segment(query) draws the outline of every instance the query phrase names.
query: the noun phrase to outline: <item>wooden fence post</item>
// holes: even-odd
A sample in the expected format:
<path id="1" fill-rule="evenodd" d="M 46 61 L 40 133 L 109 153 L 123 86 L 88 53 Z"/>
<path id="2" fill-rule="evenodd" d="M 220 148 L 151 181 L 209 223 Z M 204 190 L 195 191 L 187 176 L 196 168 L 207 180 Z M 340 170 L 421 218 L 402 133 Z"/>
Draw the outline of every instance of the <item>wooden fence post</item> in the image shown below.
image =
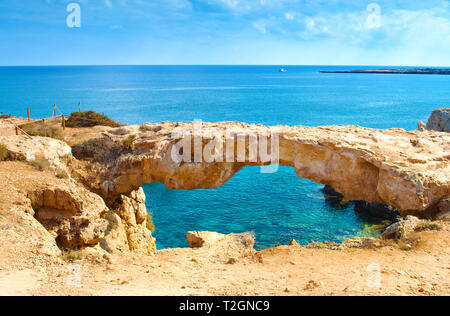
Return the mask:
<path id="1" fill-rule="evenodd" d="M 56 117 L 56 104 L 54 104 L 54 117 Z"/>
<path id="2" fill-rule="evenodd" d="M 62 115 L 62 126 L 64 131 L 66 128 L 65 121 L 65 117 L 66 116 Z"/>
<path id="3" fill-rule="evenodd" d="M 30 110 L 28 107 L 27 111 L 28 117 L 28 121 L 30 121 Z"/>
<path id="4" fill-rule="evenodd" d="M 17 126 L 15 126 L 16 134 L 18 137 L 19 133 L 19 127 Z"/>
<path id="5" fill-rule="evenodd" d="M 78 105 L 79 109 L 79 113 L 81 113 L 81 102 L 79 102 Z"/>

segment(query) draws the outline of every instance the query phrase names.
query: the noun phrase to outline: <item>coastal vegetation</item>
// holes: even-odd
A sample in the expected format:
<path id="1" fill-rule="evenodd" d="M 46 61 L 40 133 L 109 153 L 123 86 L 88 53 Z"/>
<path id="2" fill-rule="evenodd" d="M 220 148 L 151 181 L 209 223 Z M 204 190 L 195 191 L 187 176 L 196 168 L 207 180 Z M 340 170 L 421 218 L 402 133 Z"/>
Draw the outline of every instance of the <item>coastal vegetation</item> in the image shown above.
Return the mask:
<path id="1" fill-rule="evenodd" d="M 430 231 L 439 231 L 443 229 L 443 227 L 442 223 L 430 221 L 431 220 L 425 220 L 421 222 L 415 227 L 415 232 Z"/>
<path id="2" fill-rule="evenodd" d="M 69 174 L 68 176 L 67 172 L 63 171 L 59 171 L 54 175 L 59 179 L 69 179 Z"/>
<path id="3" fill-rule="evenodd" d="M 36 159 L 29 162 L 29 164 L 35 168 L 36 170 L 40 171 L 44 171 L 48 170 L 50 165 L 48 161 L 42 158 L 36 158 Z"/>
<path id="4" fill-rule="evenodd" d="M 63 140 L 64 136 L 63 135 L 63 130 L 61 126 L 49 123 L 46 123 L 38 122 L 36 123 L 24 125 L 21 127 L 27 134 L 31 136 L 35 136 L 48 137 L 60 140 Z"/>
<path id="5" fill-rule="evenodd" d="M 76 112 L 72 113 L 66 123 L 66 127 L 77 128 L 84 127 L 103 126 L 107 126 L 115 128 L 121 126 L 117 122 L 105 115 L 98 113 L 94 111 L 87 111 L 85 112 Z"/>
<path id="6" fill-rule="evenodd" d="M 95 138 L 81 144 L 77 144 L 72 147 L 72 153 L 75 158 L 79 159 L 88 160 L 92 162 L 103 163 L 108 163 L 114 161 L 118 157 L 129 152 L 129 147 L 125 146 L 119 142 L 114 141 L 107 137 L 101 138 Z"/>
<path id="7" fill-rule="evenodd" d="M 6 146 L 2 144 L 0 144 L 0 161 L 4 161 L 8 159 L 9 155 L 8 151 Z"/>
<path id="8" fill-rule="evenodd" d="M 130 135 L 130 136 L 123 140 L 122 143 L 125 147 L 130 148 L 132 147 L 132 145 L 136 139 L 136 135 Z"/>
<path id="9" fill-rule="evenodd" d="M 82 251 L 80 250 L 63 250 L 61 251 L 62 255 L 62 258 L 65 262 L 72 263 L 75 261 L 80 260 L 82 257 Z"/>
<path id="10" fill-rule="evenodd" d="M 154 222 L 153 224 L 152 214 L 150 213 L 148 213 L 147 218 L 147 226 L 146 224 L 147 229 L 151 231 L 153 234 L 155 230 Z"/>

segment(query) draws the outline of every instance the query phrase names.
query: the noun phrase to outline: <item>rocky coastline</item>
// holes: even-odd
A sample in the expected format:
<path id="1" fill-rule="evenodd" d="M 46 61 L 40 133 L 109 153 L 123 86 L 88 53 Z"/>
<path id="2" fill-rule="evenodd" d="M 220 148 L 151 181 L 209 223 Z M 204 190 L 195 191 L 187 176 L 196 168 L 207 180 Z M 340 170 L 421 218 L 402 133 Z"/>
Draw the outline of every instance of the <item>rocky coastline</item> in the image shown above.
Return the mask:
<path id="1" fill-rule="evenodd" d="M 331 74 L 329 73 L 342 74 L 397 74 L 401 74 L 424 75 L 450 75 L 450 69 L 444 68 L 446 69 L 428 68 L 424 68 L 420 69 L 379 69 L 361 70 L 339 71 L 320 71 L 320 73 L 325 73 Z"/>
<path id="2" fill-rule="evenodd" d="M 1 134 L 0 143 L 7 149 L 7 158 L 0 163 L 0 173 L 3 183 L 0 193 L 0 240 L 4 245 L 3 250 L 14 256 L 5 256 L 0 263 L 0 271 L 43 265 L 63 264 L 65 258 L 75 256 L 77 260 L 111 261 L 111 257 L 130 254 L 148 256 L 158 256 L 145 203 L 145 195 L 141 187 L 143 183 L 160 182 L 172 189 L 218 188 L 244 166 L 268 164 L 265 160 L 230 162 L 175 163 L 168 158 L 176 141 L 170 136 L 176 128 L 191 129 L 193 124 L 165 122 L 138 126 L 102 127 L 68 129 L 64 140 L 36 136 Z M 389 228 L 385 239 L 357 238 L 340 245 L 312 244 L 311 249 L 344 250 L 348 248 L 370 249 L 391 245 L 389 240 L 397 240 L 413 247 L 404 237 L 405 227 L 411 232 L 435 230 L 445 230 L 450 208 L 450 134 L 428 130 L 406 131 L 398 129 L 376 130 L 353 126 L 296 127 L 278 126 L 280 150 L 280 164 L 295 168 L 298 175 L 325 185 L 324 195 L 337 201 L 353 200 L 357 211 L 398 222 Z M 202 253 L 202 260 L 232 264 L 244 260 L 264 261 L 262 253 L 253 250 L 254 239 L 249 235 L 226 235 L 204 232 L 189 232 L 186 239 L 197 255 Z M 204 123 L 202 147 L 206 146 L 215 136 L 211 131 L 233 130 L 236 134 L 268 135 L 269 127 L 234 122 Z M 1 126 L 6 130 L 10 120 L 16 124 L 21 118 L 0 119 Z M 414 215 L 414 225 L 406 225 L 400 216 Z M 445 223 L 434 226 L 429 224 L 431 219 Z M 27 239 L 27 247 L 20 245 Z M 297 247 L 294 240 L 290 247 Z M 239 145 L 234 141 L 233 148 Z"/>
<path id="3" fill-rule="evenodd" d="M 439 131 L 444 132 L 450 132 L 450 108 L 442 108 L 433 111 L 426 125 L 426 129 L 429 130 Z"/>

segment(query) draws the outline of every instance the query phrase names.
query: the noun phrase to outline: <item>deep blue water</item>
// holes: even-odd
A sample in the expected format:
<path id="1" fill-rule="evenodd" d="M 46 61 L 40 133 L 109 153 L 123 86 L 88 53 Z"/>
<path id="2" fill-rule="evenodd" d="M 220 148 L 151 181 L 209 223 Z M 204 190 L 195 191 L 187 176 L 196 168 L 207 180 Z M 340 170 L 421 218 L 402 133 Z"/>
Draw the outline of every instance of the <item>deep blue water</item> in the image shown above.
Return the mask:
<path id="1" fill-rule="evenodd" d="M 433 109 L 448 105 L 450 93 L 450 76 L 345 74 L 320 74 L 319 70 L 343 70 L 373 68 L 369 67 L 330 67 L 324 66 L 288 67 L 288 73 L 279 73 L 277 66 L 101 66 L 95 67 L 0 67 L 0 111 L 10 114 L 25 116 L 27 107 L 31 108 L 31 115 L 36 118 L 50 116 L 54 103 L 66 114 L 76 111 L 80 100 L 83 108 L 103 112 L 121 122 L 130 124 L 146 122 L 203 120 L 208 121 L 236 120 L 250 123 L 300 125 L 354 124 L 376 128 L 397 128 L 414 129 L 418 120 L 426 120 Z M 169 191 L 159 184 L 145 185 L 148 205 L 153 214 L 158 248 L 186 246 L 185 235 L 188 230 L 211 230 L 225 233 L 255 230 L 259 247 L 268 247 L 278 243 L 285 243 L 294 238 L 301 242 L 332 240 L 338 241 L 352 235 L 358 235 L 368 220 L 357 217 L 351 206 L 343 208 L 330 206 L 320 193 L 321 186 L 296 177 L 293 169 L 283 168 L 276 174 L 259 174 L 259 168 L 245 168 L 219 190 Z"/>

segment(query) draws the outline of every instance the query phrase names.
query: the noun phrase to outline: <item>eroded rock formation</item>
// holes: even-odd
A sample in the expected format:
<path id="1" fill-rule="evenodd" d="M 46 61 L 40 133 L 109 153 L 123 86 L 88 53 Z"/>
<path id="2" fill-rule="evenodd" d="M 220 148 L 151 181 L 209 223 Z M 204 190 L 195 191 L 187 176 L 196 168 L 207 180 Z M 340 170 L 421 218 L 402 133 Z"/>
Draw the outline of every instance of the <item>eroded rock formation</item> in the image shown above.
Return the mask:
<path id="1" fill-rule="evenodd" d="M 392 225 L 388 227 L 384 233 L 382 234 L 381 238 L 386 239 L 397 239 L 408 238 L 408 235 L 414 232 L 417 232 L 431 230 L 441 230 L 443 225 L 438 222 L 433 222 L 425 220 L 420 220 L 419 218 L 412 216 L 407 216 L 407 217 Z"/>
<path id="2" fill-rule="evenodd" d="M 445 214 L 449 211 L 450 181 L 450 134 L 430 131 L 376 130 L 356 126 L 296 127 L 281 126 L 269 127 L 234 122 L 204 123 L 200 131 L 193 128 L 193 123 L 165 123 L 123 127 L 90 129 L 88 136 L 75 133 L 66 136 L 68 143 L 77 144 L 75 160 L 67 143 L 43 137 L 14 136 L 0 137 L 0 143 L 6 145 L 11 159 L 29 163 L 3 162 L 2 207 L 12 211 L 19 220 L 37 219 L 46 229 L 39 232 L 53 243 L 47 243 L 47 253 L 55 253 L 58 248 L 71 249 L 90 247 L 111 252 L 137 251 L 147 253 L 155 251 L 155 241 L 147 225 L 147 213 L 144 194 L 141 188 L 143 183 L 161 182 L 171 189 L 217 188 L 232 178 L 234 174 L 246 166 L 267 165 L 274 163 L 270 156 L 278 147 L 280 165 L 293 167 L 300 177 L 333 187 L 347 199 L 387 204 L 399 209 L 405 214 Z M 189 234 L 190 245 L 207 244 L 204 234 Z M 191 141 L 189 150 L 180 146 L 179 130 Z M 216 239 L 225 245 L 232 241 L 221 237 Z M 198 147 L 205 158 L 197 162 Z M 177 160 L 173 153 L 182 157 L 186 160 Z M 206 159 L 208 153 L 216 159 Z M 268 143 L 260 141 L 267 136 Z M 18 172 L 18 168 L 29 168 Z"/>
<path id="3" fill-rule="evenodd" d="M 63 172 L 68 173 L 68 163 L 70 159 L 72 159 L 71 147 L 64 143 L 55 139 L 44 137 L 30 137 L 22 135 L 23 136 L 0 136 L 0 143 L 6 146 L 10 154 L 11 160 L 24 161 L 35 164 L 39 164 L 41 169 L 45 169 L 57 173 Z"/>
<path id="4" fill-rule="evenodd" d="M 102 248 L 110 252 L 127 250 L 136 251 L 144 253 L 150 253 L 156 251 L 155 240 L 150 232 L 147 228 L 147 210 L 145 204 L 145 195 L 141 187 L 139 190 L 131 192 L 130 196 L 122 195 L 113 207 L 114 208 L 106 217 L 109 223 L 105 237 L 101 244 Z"/>
<path id="5" fill-rule="evenodd" d="M 431 115 L 426 126 L 427 129 L 430 130 L 445 132 L 450 132 L 450 108 L 442 108 L 440 109 L 434 110 Z"/>
<path id="6" fill-rule="evenodd" d="M 350 200 L 358 200 L 383 203 L 402 210 L 404 214 L 419 213 L 435 208 L 450 192 L 450 135 L 431 131 L 407 131 L 399 129 L 378 130 L 354 126 L 295 127 L 279 126 L 275 128 L 279 136 L 279 165 L 294 167 L 298 176 L 319 183 L 332 186 Z M 171 189 L 180 189 L 217 188 L 232 178 L 234 174 L 246 166 L 265 165 L 271 163 L 258 156 L 256 161 L 248 161 L 250 150 L 249 137 L 272 135 L 274 128 L 233 122 L 204 123 L 201 132 L 193 131 L 193 124 L 179 123 L 145 124 L 141 126 L 129 126 L 120 128 L 120 133 L 111 129 L 105 130 L 101 137 L 120 143 L 133 136 L 134 140 L 131 147 L 131 153 L 124 154 L 114 161 L 109 160 L 101 163 L 109 168 L 101 175 L 100 189 L 104 197 L 115 198 L 140 188 L 143 183 L 161 182 Z M 247 139 L 244 146 L 247 160 L 238 162 L 176 162 L 171 153 L 180 140 L 173 137 L 175 129 L 191 131 L 192 143 L 201 138 L 202 150 L 209 148 L 212 141 L 223 144 L 223 148 L 228 148 L 227 141 L 231 140 L 231 148 L 236 158 L 239 145 L 237 134 Z M 233 136 L 225 137 L 230 131 Z"/>
<path id="7" fill-rule="evenodd" d="M 254 249 L 255 239 L 254 234 L 249 232 L 247 233 L 225 235 L 214 232 L 188 232 L 186 237 L 190 247 L 200 251 L 207 252 L 209 257 L 212 259 L 218 260 L 228 264 L 234 264 L 241 258 L 253 255 L 257 252 Z"/>
<path id="8" fill-rule="evenodd" d="M 72 183 L 58 183 L 58 186 L 46 186 L 42 188 L 38 188 L 28 193 L 28 197 L 31 201 L 32 207 L 35 213 L 35 217 L 51 234 L 60 244 L 64 249 L 72 249 L 85 246 L 92 246 L 98 244 L 104 237 L 108 223 L 104 218 L 108 210 L 102 199 L 98 196 Z"/>
<path id="9" fill-rule="evenodd" d="M 27 214 L 39 222 L 46 230 L 46 238 L 51 239 L 63 250 L 80 249 L 86 247 L 95 247 L 110 252 L 138 251 L 144 253 L 151 253 L 156 250 L 155 241 L 147 227 L 147 211 L 145 207 L 145 196 L 142 190 L 132 191 L 106 203 L 104 199 L 77 180 L 79 178 L 87 182 L 97 178 L 98 169 L 94 168 L 83 170 L 84 165 L 76 161 L 71 153 L 71 149 L 66 143 L 49 138 L 20 136 L 0 137 L 0 143 L 5 144 L 12 160 L 27 162 L 29 165 L 18 162 L 8 162 L 12 172 L 3 177 L 3 192 L 0 206 Z"/>

